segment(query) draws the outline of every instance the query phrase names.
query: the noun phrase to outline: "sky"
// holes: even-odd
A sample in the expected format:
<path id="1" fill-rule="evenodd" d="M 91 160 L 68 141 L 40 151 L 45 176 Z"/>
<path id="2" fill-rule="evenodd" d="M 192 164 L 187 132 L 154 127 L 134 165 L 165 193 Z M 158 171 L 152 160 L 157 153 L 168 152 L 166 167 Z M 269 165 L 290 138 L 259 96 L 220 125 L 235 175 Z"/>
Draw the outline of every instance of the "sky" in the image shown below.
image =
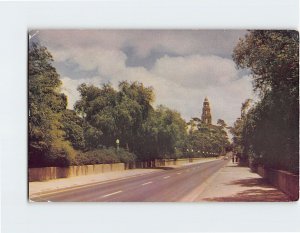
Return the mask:
<path id="1" fill-rule="evenodd" d="M 62 80 L 62 92 L 68 96 L 68 108 L 72 109 L 74 104 L 79 98 L 77 87 L 82 83 L 92 84 L 100 87 L 104 83 L 110 82 L 116 89 L 119 82 L 124 80 L 141 82 L 146 86 L 153 86 L 155 94 L 154 106 L 162 104 L 179 112 L 187 122 L 193 117 L 201 117 L 203 101 L 206 95 L 210 103 L 213 123 L 216 124 L 218 119 L 223 119 L 228 125 L 232 125 L 240 113 L 241 104 L 248 98 L 253 98 L 251 79 L 249 72 L 242 70 L 238 70 L 232 59 L 232 52 L 239 39 L 248 32 L 243 30 L 107 30 L 39 30 L 35 36 L 40 43 L 48 48 L 54 59 L 54 65 Z"/>

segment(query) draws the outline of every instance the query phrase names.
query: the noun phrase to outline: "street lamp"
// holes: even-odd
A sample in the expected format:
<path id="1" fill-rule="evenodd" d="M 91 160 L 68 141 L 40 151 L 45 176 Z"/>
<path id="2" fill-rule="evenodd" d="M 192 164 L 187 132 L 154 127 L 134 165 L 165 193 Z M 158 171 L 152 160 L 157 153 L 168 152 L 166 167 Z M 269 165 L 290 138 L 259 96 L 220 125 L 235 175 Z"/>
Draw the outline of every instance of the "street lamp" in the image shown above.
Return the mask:
<path id="1" fill-rule="evenodd" d="M 117 151 L 119 151 L 119 143 L 120 143 L 119 139 L 116 139 Z"/>

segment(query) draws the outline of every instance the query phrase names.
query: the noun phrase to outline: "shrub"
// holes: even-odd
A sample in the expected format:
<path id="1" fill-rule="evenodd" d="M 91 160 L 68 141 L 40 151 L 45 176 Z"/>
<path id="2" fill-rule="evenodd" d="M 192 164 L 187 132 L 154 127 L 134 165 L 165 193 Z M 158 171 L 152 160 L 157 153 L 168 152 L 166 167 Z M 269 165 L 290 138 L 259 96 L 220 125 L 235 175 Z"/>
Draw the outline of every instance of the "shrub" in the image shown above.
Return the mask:
<path id="1" fill-rule="evenodd" d="M 46 166 L 53 166 L 64 167 L 69 166 L 74 163 L 75 159 L 77 153 L 70 144 L 69 142 L 65 141 L 55 140 L 51 146 L 49 153 L 45 160 Z"/>
<path id="2" fill-rule="evenodd" d="M 134 162 L 136 159 L 136 155 L 124 149 L 121 149 L 121 148 L 117 151 L 117 155 L 120 161 L 120 162 L 125 163 Z"/>
<path id="3" fill-rule="evenodd" d="M 110 148 L 106 149 L 98 149 L 89 151 L 82 153 L 80 153 L 76 156 L 75 163 L 73 164 L 80 165 L 103 164 L 108 163 L 116 163 L 121 162 L 126 163 L 135 161 L 136 157 L 134 154 L 127 151 L 121 148 L 117 151 L 117 150 L 113 148 Z"/>

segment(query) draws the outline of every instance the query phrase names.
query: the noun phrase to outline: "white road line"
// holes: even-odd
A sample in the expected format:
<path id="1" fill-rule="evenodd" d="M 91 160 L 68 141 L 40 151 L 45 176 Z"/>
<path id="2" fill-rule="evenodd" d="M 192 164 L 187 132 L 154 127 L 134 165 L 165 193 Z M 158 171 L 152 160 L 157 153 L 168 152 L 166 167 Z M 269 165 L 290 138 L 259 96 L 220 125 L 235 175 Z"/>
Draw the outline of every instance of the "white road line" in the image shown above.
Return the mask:
<path id="1" fill-rule="evenodd" d="M 120 190 L 106 195 L 101 196 L 103 197 L 106 197 L 114 195 L 122 192 L 122 190 Z"/>
<path id="2" fill-rule="evenodd" d="M 162 177 L 165 179 L 169 178 L 171 176 L 165 176 L 167 177 Z"/>
<path id="3" fill-rule="evenodd" d="M 178 175 L 182 173 L 180 172 L 176 174 L 178 174 Z"/>
<path id="4" fill-rule="evenodd" d="M 147 185 L 152 183 L 152 181 L 144 183 L 143 182 L 142 186 Z"/>

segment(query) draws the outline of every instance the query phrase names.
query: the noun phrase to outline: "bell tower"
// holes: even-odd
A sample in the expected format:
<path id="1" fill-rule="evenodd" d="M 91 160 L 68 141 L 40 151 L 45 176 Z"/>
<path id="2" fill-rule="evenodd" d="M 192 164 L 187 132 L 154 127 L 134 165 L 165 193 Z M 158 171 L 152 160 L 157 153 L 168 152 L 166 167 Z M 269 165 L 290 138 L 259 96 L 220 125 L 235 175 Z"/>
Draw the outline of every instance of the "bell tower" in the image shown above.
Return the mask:
<path id="1" fill-rule="evenodd" d="M 209 102 L 206 96 L 203 103 L 202 114 L 202 119 L 201 117 L 202 123 L 207 124 L 211 124 L 212 119 L 210 111 L 210 110 Z"/>

